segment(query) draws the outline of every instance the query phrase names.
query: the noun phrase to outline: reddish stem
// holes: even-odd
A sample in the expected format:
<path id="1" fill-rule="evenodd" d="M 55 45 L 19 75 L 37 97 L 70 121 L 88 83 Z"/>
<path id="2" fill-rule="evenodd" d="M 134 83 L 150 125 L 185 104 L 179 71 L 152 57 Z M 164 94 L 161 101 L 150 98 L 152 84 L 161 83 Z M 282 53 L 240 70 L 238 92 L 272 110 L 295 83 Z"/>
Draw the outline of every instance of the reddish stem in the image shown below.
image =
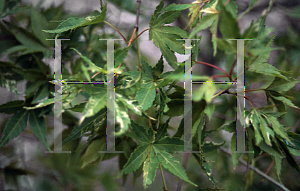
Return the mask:
<path id="1" fill-rule="evenodd" d="M 229 75 L 232 76 L 234 66 L 235 66 L 237 59 L 235 59 L 234 63 L 232 65 Z"/>
<path id="2" fill-rule="evenodd" d="M 148 30 L 150 29 L 148 28 L 146 29 L 140 33 L 137 37 L 132 40 L 133 43 L 142 33 L 143 33 Z"/>
<path id="3" fill-rule="evenodd" d="M 216 66 L 205 62 L 197 61 L 195 62 L 201 64 L 202 64 L 212 67 L 221 71 L 222 72 L 232 81 L 232 79 L 230 75 L 224 70 Z"/>
<path id="4" fill-rule="evenodd" d="M 227 77 L 227 75 L 214 75 L 210 77 L 211 79 L 223 77 Z"/>
<path id="5" fill-rule="evenodd" d="M 226 4 L 223 5 L 225 5 L 231 0 L 226 0 L 228 1 L 224 3 Z"/>

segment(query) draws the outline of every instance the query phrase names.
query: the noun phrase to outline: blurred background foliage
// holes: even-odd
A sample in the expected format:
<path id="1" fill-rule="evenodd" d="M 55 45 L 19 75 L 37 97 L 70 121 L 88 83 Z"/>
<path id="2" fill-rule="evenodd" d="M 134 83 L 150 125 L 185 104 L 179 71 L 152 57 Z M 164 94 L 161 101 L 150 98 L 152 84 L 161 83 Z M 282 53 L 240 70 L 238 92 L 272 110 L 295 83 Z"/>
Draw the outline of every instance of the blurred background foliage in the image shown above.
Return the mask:
<path id="1" fill-rule="evenodd" d="M 82 168 L 84 161 L 80 154 L 85 150 L 84 144 L 78 140 L 71 141 L 63 146 L 63 150 L 72 151 L 72 154 L 44 154 L 45 148 L 27 127 L 21 135 L 0 150 L 0 190 L 54 190 L 106 190 L 110 191 L 121 190 L 143 190 L 142 183 L 142 170 L 140 169 L 120 179 L 116 178 L 122 166 L 129 156 L 122 155 L 118 158 L 112 154 L 106 154 L 97 158 L 85 158 L 91 162 L 104 161 L 97 165 L 88 165 Z M 47 83 L 53 79 L 50 68 L 54 49 L 54 41 L 46 41 L 45 38 L 55 38 L 53 34 L 39 32 L 43 29 L 55 29 L 59 22 L 49 22 L 64 20 L 76 14 L 66 11 L 63 4 L 43 8 L 44 0 L 33 6 L 30 1 L 6 0 L 0 0 L 0 53 L 1 57 L 0 70 L 1 95 L 5 87 L 15 94 L 30 97 L 37 102 L 46 97 L 53 98 L 53 87 Z M 295 0 L 278 0 L 274 2 L 271 14 L 267 19 L 274 20 L 278 23 L 271 34 L 276 34 L 273 46 L 282 48 L 282 50 L 273 50 L 269 62 L 280 70 L 291 71 L 293 77 L 299 79 L 300 59 L 299 53 L 300 49 L 300 2 Z M 62 43 L 62 59 L 63 75 L 66 77 L 79 71 L 78 66 L 83 65 L 83 59 L 74 59 L 74 51 L 69 48 L 74 47 L 89 58 L 100 67 L 104 67 L 106 56 L 106 43 L 99 43 L 98 38 L 120 38 L 116 33 L 108 31 L 104 23 L 101 23 L 79 28 L 71 32 L 65 32 L 60 38 L 73 39 Z M 219 151 L 204 153 L 207 160 L 212 161 L 213 174 L 219 185 L 231 191 L 248 189 L 257 191 L 264 190 L 279 190 L 278 188 L 249 169 L 238 165 L 234 171 L 231 158 Z M 201 50 L 198 55 L 199 60 L 225 67 L 230 71 L 230 66 L 223 59 L 225 52 L 219 51 L 214 58 L 210 37 L 208 30 L 201 33 L 203 39 L 207 38 L 200 46 Z M 204 188 L 213 186 L 194 158 L 190 157 L 186 167 L 190 180 L 197 183 L 200 187 Z M 300 190 L 300 174 L 283 160 L 281 176 L 282 183 L 291 190 Z M 284 125 L 291 128 L 295 133 L 300 133 L 300 110 L 287 107 L 287 114 L 280 120 Z M 228 117 L 233 115 L 227 112 L 229 106 L 216 104 L 214 119 L 207 124 L 207 129 L 215 129 L 212 127 L 220 127 Z M 266 153 L 255 159 L 255 166 L 264 172 L 268 171 L 269 176 L 277 180 L 276 169 L 267 170 L 273 159 Z M 129 0 L 109 0 L 109 6 L 113 6 L 119 11 L 135 14 L 136 10 L 136 2 Z M 240 19 L 239 24 L 242 29 L 253 17 L 258 18 L 268 5 L 268 1 L 261 1 L 246 15 L 248 20 Z M 63 123 L 68 127 L 63 133 L 63 139 L 69 135 L 77 119 L 72 112 L 64 112 Z M 245 77 L 252 83 L 247 87 L 252 89 L 259 88 L 263 85 L 262 81 L 271 81 L 261 74 L 249 75 Z M 158 1 L 148 3 L 142 2 L 141 18 L 147 23 Z M 120 140 L 116 139 L 116 149 L 132 152 L 138 145 L 131 140 Z M 267 105 L 262 101 L 266 99 L 262 93 L 252 92 L 246 92 L 247 96 L 260 106 Z M 300 106 L 300 83 L 286 94 L 295 98 L 293 102 L 296 106 Z M 176 190 L 179 179 L 165 172 L 167 185 L 170 190 Z M 179 28 L 185 28 L 188 22 L 188 10 L 184 10 L 176 23 Z M 224 138 L 230 141 L 230 134 L 218 132 L 213 132 L 210 137 L 217 142 L 222 142 Z M 204 75 L 214 75 L 215 71 L 208 67 L 202 66 L 192 71 Z M 157 190 L 163 186 L 159 172 L 154 182 L 147 190 Z M 246 9 L 249 1 L 237 0 L 238 8 L 238 15 Z M 48 142 L 53 139 L 53 125 L 50 121 L 54 118 L 48 117 Z M 4 128 L 5 124 L 11 115 L 1 114 L 1 120 L 0 133 Z M 27 81 L 25 95 L 20 92 L 17 83 Z M 121 30 L 129 40 L 131 33 L 130 28 L 119 26 Z M 165 4 L 178 3 L 192 3 L 192 1 L 167 0 Z M 199 189 L 188 184 L 184 184 L 183 190 L 194 191 Z M 170 125 L 170 134 L 174 134 L 179 123 Z M 132 64 L 129 68 L 137 65 L 137 60 L 130 57 L 127 62 Z M 27 69 L 26 74 L 16 66 L 14 71 L 9 63 L 13 63 L 22 68 Z M 136 55 L 138 51 L 134 43 L 130 55 Z M 49 106 L 44 114 L 51 114 L 52 107 Z M 122 47 L 121 42 L 116 42 L 115 49 Z M 235 106 L 235 98 L 227 103 Z M 179 160 L 183 162 L 183 155 L 178 155 Z M 13 99 L 1 100 L 1 104 Z M 151 11 L 146 5 L 151 5 Z M 5 75 L 13 72 L 15 75 Z M 299 163 L 300 157 L 295 157 Z M 150 55 L 148 60 L 152 59 Z M 102 125 L 102 129 L 106 127 Z M 228 146 L 227 142 L 224 146 Z"/>

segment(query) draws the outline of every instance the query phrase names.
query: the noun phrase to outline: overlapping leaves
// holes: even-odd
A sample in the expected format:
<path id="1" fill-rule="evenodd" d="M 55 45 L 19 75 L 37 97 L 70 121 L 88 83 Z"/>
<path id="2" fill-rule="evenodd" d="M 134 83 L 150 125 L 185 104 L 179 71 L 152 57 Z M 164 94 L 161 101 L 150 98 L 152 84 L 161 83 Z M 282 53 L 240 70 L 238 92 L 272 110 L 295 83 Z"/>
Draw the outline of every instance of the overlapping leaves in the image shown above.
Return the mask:
<path id="1" fill-rule="evenodd" d="M 164 2 L 164 0 L 160 2 L 151 18 L 150 25 L 149 36 L 149 40 L 152 40 L 157 47 L 161 50 L 162 54 L 173 69 L 175 69 L 178 67 L 177 62 L 176 55 L 175 57 L 174 52 L 177 52 L 181 54 L 184 54 L 184 49 L 183 42 L 179 40 L 175 39 L 180 39 L 187 38 L 188 34 L 183 30 L 177 27 L 171 26 L 165 26 L 165 24 L 169 24 L 175 21 L 177 17 L 179 17 L 181 11 L 178 11 L 178 9 L 173 10 L 164 12 L 165 13 L 161 14 L 163 8 Z"/>
<path id="2" fill-rule="evenodd" d="M 166 137 L 162 136 L 166 130 L 165 128 L 159 129 L 157 133 L 158 135 L 155 139 L 155 135 L 156 135 L 152 129 L 147 130 L 132 121 L 131 125 L 137 141 L 138 141 L 139 145 L 135 151 L 131 155 L 121 172 L 120 176 L 125 173 L 127 174 L 136 170 L 144 163 L 143 169 L 144 173 L 144 186 L 145 188 L 152 183 L 155 177 L 156 171 L 160 163 L 164 168 L 185 181 L 197 186 L 189 180 L 186 174 L 184 169 L 178 160 L 170 154 L 176 151 L 183 151 L 183 141 L 177 138 Z"/>

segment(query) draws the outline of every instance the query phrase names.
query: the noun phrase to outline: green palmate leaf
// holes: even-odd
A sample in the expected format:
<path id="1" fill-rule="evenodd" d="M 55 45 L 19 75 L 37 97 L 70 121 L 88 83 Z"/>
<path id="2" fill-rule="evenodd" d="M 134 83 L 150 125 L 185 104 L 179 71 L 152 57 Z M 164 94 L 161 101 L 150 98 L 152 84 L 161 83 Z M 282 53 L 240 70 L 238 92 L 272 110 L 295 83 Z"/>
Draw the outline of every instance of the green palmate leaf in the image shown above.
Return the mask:
<path id="1" fill-rule="evenodd" d="M 170 118 L 160 127 L 155 135 L 155 141 L 161 140 L 162 139 L 166 136 L 169 122 L 171 118 Z"/>
<path id="2" fill-rule="evenodd" d="M 126 57 L 128 53 L 129 47 L 127 47 L 125 48 L 116 50 L 114 53 L 115 64 L 115 68 L 116 68 L 121 64 L 125 61 L 124 60 Z"/>
<path id="3" fill-rule="evenodd" d="M 106 71 L 100 67 L 96 66 L 88 57 L 82 55 L 79 51 L 74 48 L 70 48 L 77 52 L 80 56 L 80 57 L 84 59 L 84 61 L 88 63 L 89 64 L 89 68 L 87 68 L 93 72 L 105 72 L 106 74 Z"/>
<path id="4" fill-rule="evenodd" d="M 154 142 L 153 146 L 158 149 L 163 150 L 170 153 L 175 153 L 175 151 L 183 151 L 184 147 L 184 141 L 177 138 L 166 137 L 166 138 L 159 140 L 155 142 Z"/>
<path id="5" fill-rule="evenodd" d="M 69 108 L 69 109 L 75 112 L 83 112 L 85 108 L 85 106 L 87 102 L 85 102 L 75 105 L 73 106 L 75 107 Z"/>
<path id="6" fill-rule="evenodd" d="M 159 94 L 157 94 L 157 97 L 156 102 L 157 100 L 156 106 L 155 104 L 157 110 L 156 119 L 162 118 L 160 117 L 162 116 L 164 112 L 168 112 L 169 110 L 169 108 L 167 104 L 167 103 L 172 100 L 171 99 L 167 97 L 166 92 L 161 88 L 159 88 Z M 159 124 L 159 120 L 158 119 L 155 123 L 156 128 Z M 169 121 L 165 122 L 168 123 L 168 122 Z"/>
<path id="7" fill-rule="evenodd" d="M 20 75 L 25 79 L 29 81 L 36 81 L 47 80 L 46 76 L 38 69 L 27 69 L 13 68 L 13 71 Z"/>
<path id="8" fill-rule="evenodd" d="M 142 59 L 141 62 L 142 62 L 143 74 L 143 80 L 146 82 L 153 81 L 152 71 L 152 67 L 145 61 Z"/>
<path id="9" fill-rule="evenodd" d="M 47 142 L 47 127 L 46 122 L 44 118 L 45 117 L 39 117 L 40 110 L 32 110 L 34 111 L 30 111 L 29 119 L 29 123 L 30 127 L 33 132 L 46 147 L 50 152 L 51 150 Z"/>
<path id="10" fill-rule="evenodd" d="M 43 29 L 50 29 L 51 27 L 50 23 L 48 22 L 46 18 L 41 12 L 37 11 L 37 9 L 33 7 L 31 7 L 31 24 L 32 30 L 35 35 L 39 40 L 41 43 L 48 47 L 50 47 L 52 46 L 52 42 L 50 41 L 45 40 L 52 37 L 50 36 L 52 35 L 42 32 Z"/>
<path id="11" fill-rule="evenodd" d="M 10 15 L 23 12 L 23 13 L 25 12 L 29 12 L 30 14 L 30 9 L 29 7 L 21 6 L 14 6 L 17 5 L 12 2 L 11 4 L 13 4 L 13 8 L 11 5 L 10 8 L 2 13 L 2 15 L 0 12 L 0 17 L 1 19 L 9 15 Z M 4 3 L 6 2 L 4 1 L 3 1 Z"/>
<path id="12" fill-rule="evenodd" d="M 36 103 L 40 100 L 48 96 L 50 92 L 50 87 L 48 82 L 45 83 L 41 86 L 40 87 L 37 92 L 35 96 L 34 97 L 34 98 L 31 103 L 34 103 L 32 104 Z"/>
<path id="13" fill-rule="evenodd" d="M 225 7 L 228 12 L 232 15 L 234 19 L 237 19 L 237 14 L 238 10 L 237 9 L 237 5 L 235 1 L 229 1 L 226 5 Z M 222 0 L 224 4 L 227 0 Z"/>
<path id="14" fill-rule="evenodd" d="M 51 99 L 47 99 L 43 101 L 32 107 L 29 107 L 25 106 L 22 108 L 29 110 L 39 108 L 46 107 L 44 106 L 50 105 L 55 103 L 54 98 L 49 98 Z"/>
<path id="15" fill-rule="evenodd" d="M 80 119 L 80 123 L 87 117 L 93 116 L 94 115 L 100 111 L 100 110 L 106 106 L 106 104 L 107 96 L 106 91 L 103 91 L 96 95 L 93 95 L 91 96 L 86 104 L 84 109 L 82 118 Z"/>
<path id="16" fill-rule="evenodd" d="M 182 29 L 175 26 L 161 26 L 160 28 L 165 34 L 169 34 L 178 35 L 183 38 L 187 38 L 188 37 L 188 33 Z"/>
<path id="17" fill-rule="evenodd" d="M 203 99 L 208 103 L 212 102 L 213 96 L 216 93 L 217 89 L 215 85 L 216 84 L 210 83 L 203 83 L 195 92 L 192 98 L 194 102 L 201 101 L 199 100 Z"/>
<path id="18" fill-rule="evenodd" d="M 300 172 L 300 167 L 299 165 L 292 154 L 289 150 L 287 146 L 282 140 L 278 140 L 279 144 L 280 145 L 282 149 L 285 154 L 287 160 L 289 164 L 299 172 Z"/>
<path id="19" fill-rule="evenodd" d="M 142 84 L 142 85 L 141 89 L 139 89 L 135 97 L 135 98 L 139 103 L 144 111 L 148 109 L 152 104 L 155 99 L 156 93 L 154 83 L 145 83 L 147 84 Z"/>
<path id="20" fill-rule="evenodd" d="M 292 100 L 290 100 L 283 96 L 275 96 L 271 94 L 270 95 L 271 97 L 277 100 L 282 102 L 287 105 L 291 107 L 298 108 L 298 107 L 294 105 L 291 101 Z"/>
<path id="21" fill-rule="evenodd" d="M 130 122 L 131 122 L 128 114 L 128 110 L 126 106 L 121 102 L 116 102 L 115 107 L 115 112 L 116 122 L 119 123 L 120 127 L 120 130 L 114 134 L 117 136 L 119 136 L 123 134 L 128 130 Z"/>
<path id="22" fill-rule="evenodd" d="M 199 118 L 196 123 L 194 124 L 197 124 L 197 122 L 199 123 L 197 131 L 198 129 L 198 137 L 199 149 L 201 149 L 201 146 L 204 141 L 205 137 L 206 125 L 206 119 L 204 113 L 202 112 Z M 198 121 L 199 120 L 200 120 L 199 122 Z"/>
<path id="23" fill-rule="evenodd" d="M 5 7 L 5 1 L 1 1 L 0 4 L 0 15 L 2 13 Z"/>
<path id="24" fill-rule="evenodd" d="M 245 9 L 247 10 L 242 13 L 241 14 L 240 16 L 239 14 L 239 18 L 237 19 L 239 19 L 249 12 L 256 4 L 259 0 L 251 0 L 247 9 Z"/>
<path id="25" fill-rule="evenodd" d="M 184 132 L 184 119 L 183 117 L 176 132 L 173 136 L 174 137 L 176 137 L 181 138 Z"/>
<path id="26" fill-rule="evenodd" d="M 177 64 L 177 59 L 174 54 L 170 49 L 172 49 L 172 45 L 174 44 L 170 43 L 173 41 L 176 45 L 175 45 L 175 49 L 179 49 L 177 47 L 181 46 L 178 44 L 176 44 L 180 42 L 174 42 L 176 39 L 172 38 L 174 39 L 167 38 L 170 37 L 175 37 L 173 36 L 167 36 L 163 35 L 163 31 L 159 29 L 153 28 L 155 29 L 150 29 L 149 35 L 149 39 L 152 40 L 153 40 L 154 44 L 161 50 L 162 54 L 165 58 L 169 64 L 173 69 L 176 69 L 178 67 Z M 183 51 L 183 47 L 182 45 L 182 49 Z M 171 47 L 167 47 L 170 46 L 171 44 Z M 166 43 L 167 41 L 168 43 L 168 44 Z"/>
<path id="27" fill-rule="evenodd" d="M 173 3 L 167 6 L 167 7 L 162 10 L 164 11 L 181 11 L 192 7 L 194 5 L 190 4 L 177 4 Z"/>
<path id="28" fill-rule="evenodd" d="M 162 165 L 165 168 L 173 174 L 177 176 L 183 180 L 197 187 L 197 185 L 190 181 L 188 178 L 184 169 L 178 160 L 170 154 L 163 150 L 158 149 L 155 147 L 153 147 L 156 154 L 158 160 Z"/>
<path id="29" fill-rule="evenodd" d="M 263 142 L 260 142 L 260 144 L 256 146 L 259 146 L 261 150 L 262 150 L 266 152 L 275 157 L 279 158 L 283 158 L 283 157 L 280 150 L 278 150 L 276 149 L 278 148 L 269 146 Z"/>
<path id="30" fill-rule="evenodd" d="M 273 157 L 272 155 L 273 161 L 275 161 L 276 172 L 279 180 L 281 183 L 280 173 L 281 175 L 281 170 L 282 158 L 277 157 Z"/>
<path id="31" fill-rule="evenodd" d="M 230 11 L 229 13 L 222 3 L 221 4 L 220 21 L 220 30 L 222 34 L 222 37 L 226 39 L 235 39 L 240 38 L 240 30 L 237 22 L 233 16 L 232 15 Z"/>
<path id="32" fill-rule="evenodd" d="M 236 131 L 236 120 L 233 120 L 231 121 L 227 124 L 222 125 L 218 130 L 221 129 L 219 130 L 224 130 L 230 133 L 232 133 Z"/>
<path id="33" fill-rule="evenodd" d="M 0 113 L 11 114 L 16 113 L 14 112 L 18 111 L 23 108 L 24 102 L 25 104 L 24 100 L 17 100 L 13 101 L 7 102 L 1 105 L 0 106 Z"/>
<path id="34" fill-rule="evenodd" d="M 211 119 L 215 109 L 215 105 L 211 103 L 209 103 L 206 99 L 207 104 L 208 103 L 205 108 L 204 111 L 204 113 L 209 117 L 207 118 Z"/>
<path id="35" fill-rule="evenodd" d="M 156 10 L 155 10 L 153 15 L 151 16 L 150 25 L 151 27 L 153 24 L 157 19 L 159 15 L 162 11 L 164 4 L 164 0 L 162 0 L 156 8 Z"/>
<path id="36" fill-rule="evenodd" d="M 255 138 L 256 145 L 260 145 L 259 144 L 263 139 L 259 126 L 260 124 L 260 120 L 258 115 L 256 111 L 254 109 L 252 113 L 251 111 L 250 118 L 251 124 L 252 124 L 254 128 Z"/>
<path id="37" fill-rule="evenodd" d="M 223 143 L 215 143 L 211 141 L 205 141 L 203 145 L 201 147 L 202 151 L 205 153 L 213 151 L 218 149 L 223 145 L 225 144 L 225 140 Z"/>
<path id="38" fill-rule="evenodd" d="M 283 127 L 275 117 L 268 115 L 263 114 L 264 118 L 266 119 L 269 124 L 271 124 L 273 129 L 276 134 L 285 139 L 289 141 L 289 143 L 293 144 L 289 138 Z"/>
<path id="39" fill-rule="evenodd" d="M 291 78 L 290 77 L 288 81 L 278 77 L 275 77 L 274 81 L 267 87 L 267 90 L 272 90 L 277 92 L 282 93 L 286 91 L 288 91 L 293 88 L 296 84 L 300 82 L 300 80 L 295 79 Z"/>
<path id="40" fill-rule="evenodd" d="M 156 173 L 157 167 L 158 169 L 159 163 L 157 157 L 156 157 L 152 146 L 151 151 L 151 153 L 150 154 L 145 161 L 143 167 L 143 182 L 144 188 L 146 188 L 154 181 Z"/>
<path id="41" fill-rule="evenodd" d="M 23 52 L 23 54 L 26 53 L 38 52 L 47 51 L 47 48 L 40 43 L 38 39 L 30 33 L 24 29 L 19 27 L 11 26 L 10 25 L 10 30 L 12 33 L 22 45 L 24 45 L 26 48 L 25 52 Z"/>
<path id="42" fill-rule="evenodd" d="M 166 59 L 171 67 L 174 69 L 178 68 L 177 60 L 173 52 L 174 51 L 183 54 L 184 52 L 184 47 L 182 43 L 176 40 L 177 39 L 185 38 L 187 35 L 187 33 L 177 27 L 165 26 L 161 26 L 164 24 L 168 24 L 174 22 L 176 18 L 180 15 L 181 11 L 167 11 L 158 17 L 159 13 L 157 12 L 152 16 L 150 24 L 149 36 L 149 40 L 152 40 L 157 47 L 161 50 L 162 54 Z"/>
<path id="43" fill-rule="evenodd" d="M 163 72 L 164 68 L 163 59 L 162 55 L 160 59 L 161 60 L 159 60 L 152 70 L 152 75 L 156 77 L 156 78 L 160 77 Z"/>
<path id="44" fill-rule="evenodd" d="M 211 26 L 215 22 L 217 22 L 218 16 L 218 14 L 208 14 L 204 16 L 197 25 L 191 34 L 190 34 L 189 38 L 195 37 L 194 36 L 195 34 Z"/>
<path id="45" fill-rule="evenodd" d="M 259 121 L 260 125 L 259 127 L 264 139 L 266 144 L 270 146 L 272 146 L 270 136 L 270 134 L 267 129 L 268 127 L 268 126 L 265 120 L 260 116 L 257 117 L 259 117 Z M 271 130 L 273 134 L 274 137 L 274 134 L 272 130 Z"/>
<path id="46" fill-rule="evenodd" d="M 76 124 L 74 127 L 70 135 L 64 140 L 62 144 L 64 144 L 68 142 L 78 138 L 82 136 L 85 131 L 81 131 L 85 129 L 90 129 L 90 128 L 95 126 L 94 123 L 94 122 L 101 121 L 104 117 L 105 119 L 106 109 L 107 108 L 104 108 L 101 110 L 96 114 L 92 116 L 85 119 L 84 120 L 81 124 L 82 125 Z"/>
<path id="47" fill-rule="evenodd" d="M 69 18 L 60 23 L 56 29 L 54 30 L 43 30 L 44 32 L 53 33 L 61 33 L 69 30 L 73 30 L 79 27 L 83 27 L 89 25 L 96 24 L 104 21 L 107 9 L 107 4 L 104 5 L 106 6 L 102 6 L 101 9 L 101 14 L 100 12 L 96 10 L 91 13 L 91 14 L 84 18 L 80 18 L 74 17 Z"/>
<path id="48" fill-rule="evenodd" d="M 145 145 L 145 144 L 149 145 L 152 141 L 153 137 L 152 138 L 153 134 L 154 133 L 151 133 L 152 131 L 148 131 L 148 132 L 141 126 L 140 126 L 132 121 L 131 120 L 131 125 L 135 134 L 135 139 L 138 141 L 139 145 Z M 150 132 L 150 134 L 148 133 Z"/>
<path id="49" fill-rule="evenodd" d="M 179 16 L 181 12 L 179 11 L 168 11 L 164 13 L 157 18 L 153 24 L 154 25 L 149 27 L 152 27 L 157 28 L 162 26 L 164 24 L 169 24 L 175 21 Z"/>
<path id="50" fill-rule="evenodd" d="M 189 14 L 188 15 L 190 18 L 190 20 L 188 24 L 187 23 L 187 27 L 190 26 L 190 28 L 194 27 L 197 22 L 199 19 L 201 15 L 202 14 L 199 14 L 202 7 L 200 3 L 198 3 L 194 4 L 189 10 Z"/>
<path id="51" fill-rule="evenodd" d="M 7 79 L 3 76 L 1 74 L 0 79 L 0 86 L 5 88 L 9 90 L 10 92 L 15 93 L 19 95 L 21 94 L 17 89 L 17 84 L 16 80 L 13 80 Z"/>
<path id="52" fill-rule="evenodd" d="M 184 109 L 184 100 L 182 99 L 174 99 L 172 100 L 167 104 L 169 109 L 166 113 L 168 115 L 172 117 L 177 116 L 183 115 Z"/>
<path id="53" fill-rule="evenodd" d="M 215 56 L 217 52 L 217 40 L 216 42 L 217 37 L 217 33 L 218 23 L 219 23 L 217 19 L 215 22 L 214 21 L 211 27 L 210 26 L 210 31 L 212 34 L 212 39 L 213 49 L 214 51 L 213 56 Z"/>
<path id="54" fill-rule="evenodd" d="M 143 145 L 145 146 L 140 146 L 135 149 L 135 151 L 131 154 L 129 159 L 128 161 L 120 173 L 119 177 L 123 175 L 124 173 L 127 174 L 136 170 L 137 170 L 146 159 L 148 155 L 151 150 L 151 147 L 148 145 Z"/>
<path id="55" fill-rule="evenodd" d="M 104 155 L 101 155 L 101 154 L 97 152 L 100 151 L 106 150 L 106 137 L 102 137 L 94 140 L 89 144 L 83 156 L 82 157 L 84 161 L 81 167 L 83 168 L 87 166 L 89 164 L 97 164 L 102 159 Z"/>
<path id="56" fill-rule="evenodd" d="M 27 110 L 21 110 L 13 115 L 6 124 L 6 125 L 3 131 L 3 134 L 0 141 L 0 148 L 16 137 L 26 128 L 27 124 L 28 116 L 29 114 Z"/>
<path id="57" fill-rule="evenodd" d="M 208 164 L 204 157 L 202 157 L 201 160 L 201 167 L 206 174 L 209 179 L 213 184 L 214 185 L 215 185 L 215 181 L 212 174 L 212 170 L 210 166 Z"/>
<path id="58" fill-rule="evenodd" d="M 136 114 L 141 116 L 142 115 L 141 108 L 141 107 L 136 105 L 136 104 L 133 103 L 137 101 L 135 100 L 131 100 L 127 99 L 123 96 L 121 94 L 115 93 L 116 97 L 117 100 L 122 102 L 125 106 L 131 110 Z"/>
<path id="59" fill-rule="evenodd" d="M 252 64 L 251 64 L 248 69 L 249 71 L 258 73 L 271 76 L 279 77 L 283 79 L 288 80 L 288 78 L 282 74 L 282 72 L 273 66 L 267 63 L 260 63 L 256 62 Z"/>
<path id="60" fill-rule="evenodd" d="M 235 54 L 236 56 L 236 47 L 232 44 L 236 42 L 233 42 L 228 40 L 220 39 L 216 39 L 217 45 L 217 47 L 221 50 L 225 51 L 228 54 Z"/>
<path id="61" fill-rule="evenodd" d="M 300 156 L 300 135 L 296 133 L 291 132 L 287 132 L 289 137 L 290 137 L 290 138 L 294 145 L 290 144 L 286 139 L 285 142 L 285 143 L 290 151 L 293 155 Z"/>
<path id="62" fill-rule="evenodd" d="M 41 85 L 45 84 L 45 81 L 38 81 L 36 82 L 27 82 L 26 87 L 25 93 L 27 96 L 37 90 Z"/>

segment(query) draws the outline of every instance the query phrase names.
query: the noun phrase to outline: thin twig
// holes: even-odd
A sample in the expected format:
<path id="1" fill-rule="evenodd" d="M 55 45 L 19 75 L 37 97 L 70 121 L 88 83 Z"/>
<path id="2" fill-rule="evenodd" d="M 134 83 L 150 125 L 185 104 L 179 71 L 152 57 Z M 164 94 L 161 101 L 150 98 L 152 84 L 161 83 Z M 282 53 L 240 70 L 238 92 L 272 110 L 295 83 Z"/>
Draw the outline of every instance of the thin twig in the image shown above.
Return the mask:
<path id="1" fill-rule="evenodd" d="M 148 28 L 144 30 L 137 36 L 137 37 L 132 40 L 133 43 L 141 34 L 142 34 L 146 31 L 150 29 Z"/>
<path id="2" fill-rule="evenodd" d="M 103 22 L 109 25 L 113 28 L 120 34 L 127 44 L 128 44 L 128 42 L 121 32 L 115 27 L 113 25 L 106 21 Z"/>
<path id="3" fill-rule="evenodd" d="M 268 180 L 281 189 L 285 191 L 289 191 L 290 190 L 286 188 L 286 187 L 275 180 L 261 171 L 255 167 L 249 164 L 248 163 L 248 168 L 249 168 L 261 176 Z M 220 147 L 220 150 L 226 154 L 230 156 L 231 156 L 231 154 L 228 150 L 223 147 Z M 247 162 L 240 158 L 239 161 L 242 165 L 247 166 Z"/>
<path id="4" fill-rule="evenodd" d="M 162 167 L 160 163 L 159 164 L 160 169 L 163 182 L 163 187 L 164 191 L 168 191 L 167 187 L 164 176 Z"/>
<path id="5" fill-rule="evenodd" d="M 137 0 L 138 5 L 137 10 L 136 20 L 136 24 L 135 28 L 136 34 L 138 34 L 139 24 L 139 16 L 140 8 L 141 0 Z M 137 36 L 136 40 L 137 38 L 137 49 L 138 53 L 139 67 L 142 72 L 141 54 L 139 43 L 139 39 Z"/>
<path id="6" fill-rule="evenodd" d="M 232 63 L 231 69 L 229 75 L 232 76 L 234 66 L 235 66 L 237 60 L 236 58 L 233 64 Z"/>
<path id="7" fill-rule="evenodd" d="M 137 28 L 135 27 L 131 37 L 130 39 L 127 47 L 129 47 L 133 41 L 133 38 L 137 30 Z"/>
<path id="8" fill-rule="evenodd" d="M 249 102 L 250 100 L 251 105 L 255 107 L 256 109 L 257 107 L 251 99 L 246 96 L 245 97 Z"/>
<path id="9" fill-rule="evenodd" d="M 274 161 L 272 161 L 265 174 L 268 175 L 274 164 Z M 264 177 L 260 182 L 259 185 L 260 186 L 263 182 L 265 179 Z"/>

